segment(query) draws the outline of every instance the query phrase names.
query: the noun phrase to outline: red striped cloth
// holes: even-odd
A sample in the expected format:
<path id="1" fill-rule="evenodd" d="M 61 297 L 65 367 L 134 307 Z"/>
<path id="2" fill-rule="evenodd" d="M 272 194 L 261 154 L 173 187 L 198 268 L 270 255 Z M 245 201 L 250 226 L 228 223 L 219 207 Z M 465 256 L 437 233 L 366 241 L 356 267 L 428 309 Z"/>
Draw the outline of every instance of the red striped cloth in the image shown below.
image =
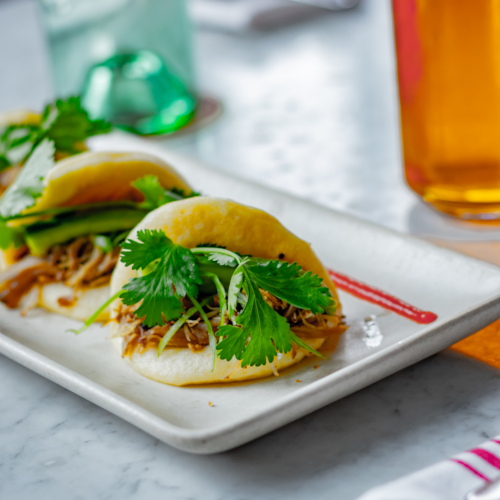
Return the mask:
<path id="1" fill-rule="evenodd" d="M 357 500 L 463 500 L 468 493 L 500 479 L 500 436 L 483 443 L 479 446 L 397 480 L 370 490 Z"/>

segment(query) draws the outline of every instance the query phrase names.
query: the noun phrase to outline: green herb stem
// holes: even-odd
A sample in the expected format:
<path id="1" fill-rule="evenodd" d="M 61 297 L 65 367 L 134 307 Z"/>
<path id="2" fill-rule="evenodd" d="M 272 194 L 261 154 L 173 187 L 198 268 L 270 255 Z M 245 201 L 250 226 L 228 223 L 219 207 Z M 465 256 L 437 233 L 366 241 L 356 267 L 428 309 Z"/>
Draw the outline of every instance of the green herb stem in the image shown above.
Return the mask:
<path id="1" fill-rule="evenodd" d="M 189 298 L 196 308 L 205 323 L 206 324 L 209 336 L 209 342 L 212 352 L 213 362 L 212 371 L 215 367 L 215 362 L 217 353 L 216 346 L 217 342 L 215 336 L 212 326 L 202 306 L 196 300 L 193 296 L 189 295 Z"/>
<path id="2" fill-rule="evenodd" d="M 174 335 L 186 322 L 190 317 L 198 311 L 198 307 L 193 306 L 184 313 L 170 328 L 162 339 L 158 346 L 158 357 L 160 355 L 168 343 Z M 205 299 L 200 302 L 199 306 L 203 307 L 210 302 L 213 298 L 213 296 Z"/>
<path id="3" fill-rule="evenodd" d="M 76 334 L 80 334 L 93 324 L 97 319 L 114 301 L 120 297 L 124 290 L 120 290 L 103 304 L 85 321 L 84 325 L 81 329 L 77 330 L 72 329 L 67 330 Z"/>
<path id="4" fill-rule="evenodd" d="M 226 292 L 223 285 L 222 285 L 221 281 L 217 275 L 212 273 L 208 273 L 205 275 L 212 279 L 216 287 L 218 293 L 219 299 L 220 308 L 221 324 L 222 327 L 225 323 L 225 318 L 227 307 L 226 296 Z M 203 280 L 203 273 L 202 278 Z"/>

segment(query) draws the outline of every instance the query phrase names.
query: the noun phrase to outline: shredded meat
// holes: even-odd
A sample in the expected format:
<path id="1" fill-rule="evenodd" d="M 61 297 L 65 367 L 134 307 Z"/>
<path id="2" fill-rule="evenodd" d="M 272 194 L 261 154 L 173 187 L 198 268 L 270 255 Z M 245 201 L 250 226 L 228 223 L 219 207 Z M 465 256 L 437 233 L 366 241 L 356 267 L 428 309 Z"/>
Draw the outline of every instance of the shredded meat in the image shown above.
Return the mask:
<path id="1" fill-rule="evenodd" d="M 325 314 L 314 315 L 311 311 L 300 309 L 285 302 L 266 291 L 260 290 L 264 300 L 280 314 L 286 318 L 290 324 L 292 331 L 302 338 L 324 338 L 338 334 L 344 331 L 347 327 L 339 323 L 338 317 Z M 156 349 L 173 324 L 172 320 L 162 326 L 156 326 L 150 329 L 143 324 L 143 318 L 139 318 L 134 314 L 138 306 L 124 306 L 120 304 L 117 309 L 115 321 L 121 325 L 121 335 L 124 339 L 124 345 L 123 356 L 130 356 L 136 351 L 141 353 L 150 348 Z M 194 352 L 202 349 L 210 343 L 206 325 L 197 313 L 180 328 L 169 341 L 166 348 L 189 348 Z M 208 306 L 209 311 L 207 315 L 216 335 L 221 322 L 218 295 L 214 299 L 215 306 Z M 193 304 L 187 299 L 183 299 L 183 305 L 186 311 Z"/>
<path id="2" fill-rule="evenodd" d="M 0 197 L 7 188 L 12 184 L 17 177 L 21 169 L 22 168 L 18 165 L 7 168 L 0 173 Z"/>
<path id="3" fill-rule="evenodd" d="M 77 290 L 83 288 L 95 288 L 109 283 L 110 277 L 119 257 L 119 248 L 115 248 L 112 252 L 104 253 L 94 245 L 90 237 L 83 237 L 75 240 L 68 245 L 59 245 L 52 247 L 44 258 L 23 269 L 17 274 L 0 281 L 0 298 L 8 307 L 15 308 L 19 307 L 22 298 L 34 288 L 47 283 L 56 282 L 61 282 Z M 58 303 L 66 307 L 70 307 L 74 304 L 74 300 L 63 300 Z M 23 255 L 17 263 L 21 265 L 24 259 L 34 259 L 29 255 Z"/>
<path id="4" fill-rule="evenodd" d="M 156 349 L 163 338 L 173 324 L 172 320 L 164 325 L 150 328 L 143 325 L 143 318 L 138 318 L 135 314 L 136 306 L 129 306 L 125 307 L 120 304 L 117 310 L 117 315 L 115 320 L 123 327 L 122 336 L 125 340 L 124 356 L 130 356 L 137 350 L 140 354 L 149 348 Z M 199 317 L 188 321 L 172 336 L 167 346 L 171 348 L 176 347 L 189 348 L 193 351 L 203 349 L 209 342 L 208 330 L 205 323 Z M 210 321 L 215 333 L 220 325 L 220 314 L 210 317 Z"/>

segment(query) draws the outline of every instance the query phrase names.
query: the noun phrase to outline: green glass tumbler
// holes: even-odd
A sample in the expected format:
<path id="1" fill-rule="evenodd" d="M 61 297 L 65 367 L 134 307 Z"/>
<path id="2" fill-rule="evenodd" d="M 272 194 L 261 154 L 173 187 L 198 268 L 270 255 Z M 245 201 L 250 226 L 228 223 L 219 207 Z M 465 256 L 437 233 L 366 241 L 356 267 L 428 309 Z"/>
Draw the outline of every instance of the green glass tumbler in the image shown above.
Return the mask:
<path id="1" fill-rule="evenodd" d="M 165 134 L 175 132 L 190 123 L 196 113 L 197 101 L 194 90 L 194 81 L 191 48 L 191 27 L 187 16 L 185 0 L 40 0 L 42 19 L 45 27 L 52 66 L 55 92 L 58 96 L 81 95 L 83 103 L 93 118 L 105 118 L 117 126 L 142 135 Z"/>
<path id="2" fill-rule="evenodd" d="M 116 55 L 90 68 L 82 92 L 82 103 L 91 116 L 104 118 L 121 128 L 143 135 L 172 133 L 187 125 L 193 119 L 196 109 L 196 101 L 177 76 L 170 71 L 159 56 L 151 51 L 144 50 L 136 52 Z"/>

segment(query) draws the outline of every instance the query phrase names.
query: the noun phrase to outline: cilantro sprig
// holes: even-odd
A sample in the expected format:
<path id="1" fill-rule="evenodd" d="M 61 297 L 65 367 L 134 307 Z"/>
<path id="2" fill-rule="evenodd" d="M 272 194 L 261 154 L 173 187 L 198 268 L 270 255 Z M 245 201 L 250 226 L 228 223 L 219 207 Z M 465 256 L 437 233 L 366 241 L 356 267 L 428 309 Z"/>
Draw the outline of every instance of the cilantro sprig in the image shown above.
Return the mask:
<path id="1" fill-rule="evenodd" d="M 139 241 L 127 240 L 123 243 L 122 262 L 133 269 L 146 269 L 156 261 L 156 265 L 152 271 L 140 277 L 135 278 L 125 285 L 122 300 L 125 305 L 134 305 L 142 301 L 141 306 L 135 311 L 138 317 L 144 316 L 144 323 L 149 327 L 165 323 L 173 319 L 177 319 L 185 312 L 180 298 L 188 296 L 197 297 L 198 293 L 198 285 L 202 284 L 199 268 L 191 251 L 179 245 L 174 244 L 162 231 L 150 230 L 139 231 L 137 236 Z"/>
<path id="2" fill-rule="evenodd" d="M 80 152 L 77 145 L 89 137 L 110 132 L 112 127 L 110 123 L 100 119 L 94 120 L 90 118 L 86 110 L 82 107 L 79 96 L 73 96 L 66 99 L 59 99 L 52 103 L 46 106 L 41 118 L 40 129 L 37 140 L 41 138 L 46 137 L 54 141 L 55 146 L 57 151 L 63 151 L 72 154 Z"/>
<path id="3" fill-rule="evenodd" d="M 322 356 L 293 333 L 287 320 L 264 300 L 261 290 L 266 291 L 290 304 L 317 314 L 327 311 L 331 315 L 335 309 L 335 303 L 328 289 L 323 285 L 320 277 L 309 272 L 303 272 L 301 266 L 276 260 L 266 260 L 240 255 L 227 249 L 208 245 L 189 249 L 176 244 L 160 230 L 144 230 L 138 232 L 135 240 L 128 240 L 123 244 L 122 260 L 125 265 L 143 272 L 124 286 L 121 296 L 125 305 L 141 304 L 135 313 L 149 327 L 160 325 L 176 320 L 167 332 L 158 349 L 160 354 L 174 334 L 192 315 L 198 312 L 207 325 L 209 340 L 213 355 L 225 360 L 238 359 L 242 366 L 259 366 L 272 361 L 278 353 L 288 353 L 292 348 L 292 344 L 302 347 L 317 355 Z M 213 284 L 213 296 L 218 295 L 221 313 L 221 325 L 215 334 L 202 306 L 210 297 L 199 303 L 198 292 L 209 282 Z M 194 306 L 185 311 L 181 301 L 181 297 L 187 297 Z M 210 263 L 210 271 L 206 271 L 207 263 Z"/>
<path id="4" fill-rule="evenodd" d="M 16 124 L 6 126 L 0 133 L 0 172 L 12 165 L 18 164 L 24 161 L 33 149 L 34 141 L 36 134 L 37 126 L 27 124 L 25 125 Z"/>
<path id="5" fill-rule="evenodd" d="M 132 185 L 142 193 L 144 197 L 144 201 L 139 206 L 145 209 L 152 210 L 171 202 L 198 196 L 201 194 L 195 191 L 187 193 L 183 190 L 174 187 L 170 190 L 165 189 L 160 183 L 158 177 L 154 175 L 147 175 L 133 182 Z"/>
<path id="6" fill-rule="evenodd" d="M 15 180 L 7 189 L 0 199 L 0 216 L 5 219 L 20 213 L 25 209 L 34 205 L 37 199 L 42 193 L 44 188 L 43 181 L 45 177 L 54 164 L 54 154 L 55 150 L 53 141 L 44 139 L 36 148 L 33 152 Z"/>
<path id="7" fill-rule="evenodd" d="M 86 110 L 81 106 L 80 98 L 76 96 L 58 100 L 46 106 L 37 125 L 29 124 L 17 124 L 9 125 L 0 130 L 0 171 L 12 165 L 24 163 L 40 144 L 45 140 L 51 140 L 54 144 L 55 150 L 71 155 L 81 152 L 81 145 L 87 138 L 96 135 L 111 132 L 111 124 L 102 120 L 94 120 L 90 118 Z"/>

